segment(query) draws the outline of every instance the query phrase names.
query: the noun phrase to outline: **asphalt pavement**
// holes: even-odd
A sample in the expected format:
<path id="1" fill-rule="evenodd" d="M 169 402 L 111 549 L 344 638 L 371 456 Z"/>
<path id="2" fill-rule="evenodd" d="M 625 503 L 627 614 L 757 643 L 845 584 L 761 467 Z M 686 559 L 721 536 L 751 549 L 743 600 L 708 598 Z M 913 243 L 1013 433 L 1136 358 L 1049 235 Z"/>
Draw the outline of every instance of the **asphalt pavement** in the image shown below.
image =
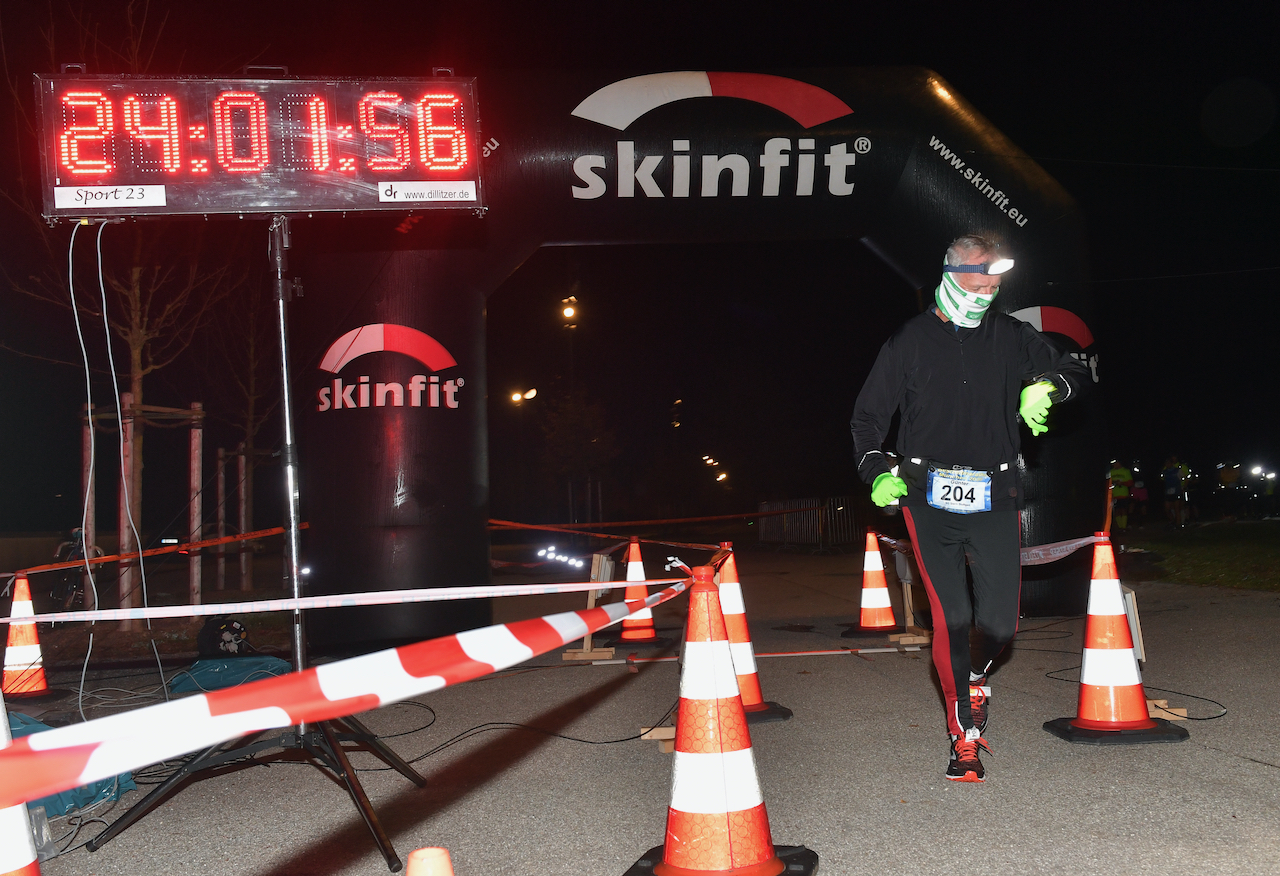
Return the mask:
<path id="1" fill-rule="evenodd" d="M 1190 712 L 1188 742 L 1106 747 L 1066 743 L 1041 729 L 1044 721 L 1075 714 L 1083 618 L 1027 618 L 1006 663 L 993 675 L 987 782 L 959 785 L 943 779 L 948 750 L 940 695 L 928 650 L 859 655 L 760 657 L 764 696 L 794 710 L 790 721 L 753 726 L 752 741 L 775 843 L 815 849 L 822 874 L 946 873 L 1017 874 L 1280 874 L 1279 594 L 1148 582 L 1135 584 L 1147 655 L 1142 675 L 1149 694 Z M 567 876 L 620 876 L 648 849 L 663 842 L 673 759 L 654 742 L 630 738 L 661 720 L 677 701 L 679 664 L 585 665 L 564 662 L 556 652 L 511 670 L 360 716 L 427 779 L 421 790 L 365 752 L 351 760 L 401 859 L 424 845 L 449 848 L 457 876 L 551 873 Z M 312 765 L 276 758 L 269 765 L 228 770 L 187 783 L 155 810 L 93 854 L 82 847 L 43 863 L 44 876 L 199 873 L 328 876 L 389 872 L 345 790 Z M 737 558 L 757 653 L 884 646 L 883 637 L 842 638 L 857 613 L 863 556 L 788 554 L 746 549 Z M 85 684 L 91 704 L 156 692 L 156 673 L 140 670 L 90 672 Z M 52 824 L 67 845 L 83 843 L 140 798 L 141 790 L 86 815 L 73 840 L 67 818 Z M 581 607 L 581 595 L 504 600 L 495 609 L 499 621 Z M 656 611 L 659 632 L 679 638 L 686 601 L 682 597 Z M 76 687 L 79 673 L 54 673 L 54 686 Z M 497 581 L 534 580 L 496 574 Z"/>

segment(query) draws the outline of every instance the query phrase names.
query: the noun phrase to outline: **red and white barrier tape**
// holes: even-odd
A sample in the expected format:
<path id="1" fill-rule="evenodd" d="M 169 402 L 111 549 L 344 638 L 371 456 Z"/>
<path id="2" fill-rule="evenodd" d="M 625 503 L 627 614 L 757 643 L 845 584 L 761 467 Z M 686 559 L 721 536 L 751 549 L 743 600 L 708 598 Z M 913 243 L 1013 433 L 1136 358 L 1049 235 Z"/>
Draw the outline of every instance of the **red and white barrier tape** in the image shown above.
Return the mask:
<path id="1" fill-rule="evenodd" d="M 515 665 L 603 629 L 644 608 L 652 608 L 687 590 L 687 578 L 647 598 L 482 628 L 315 667 L 311 669 L 29 735 L 0 751 L 0 809 L 97 781 L 252 733 L 348 716 L 473 679 Z"/>
<path id="2" fill-rule="evenodd" d="M 536 595 L 546 595 L 611 589 L 615 585 L 621 587 L 625 582 L 573 582 L 520 585 L 473 586 L 383 591 L 217 604 L 158 606 L 144 608 L 51 612 L 28 617 L 0 616 L 0 624 L 15 623 L 83 621 L 104 621 L 225 615 L 277 611 L 442 601 Z M 651 585 L 667 585 L 684 579 L 670 578 L 646 581 Z"/>
<path id="3" fill-rule="evenodd" d="M 1021 565 L 1025 566 L 1046 564 L 1064 558 L 1084 546 L 1094 544 L 1101 540 L 1094 535 L 1085 537 L 1043 545 L 1023 548 L 1021 552 Z"/>

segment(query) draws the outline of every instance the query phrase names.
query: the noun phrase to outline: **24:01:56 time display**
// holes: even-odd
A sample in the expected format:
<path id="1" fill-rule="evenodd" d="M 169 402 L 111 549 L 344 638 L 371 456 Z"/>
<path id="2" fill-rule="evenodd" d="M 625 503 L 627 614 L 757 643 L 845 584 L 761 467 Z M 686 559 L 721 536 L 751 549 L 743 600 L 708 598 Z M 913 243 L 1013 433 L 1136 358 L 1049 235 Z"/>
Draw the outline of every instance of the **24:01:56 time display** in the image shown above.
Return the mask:
<path id="1" fill-rule="evenodd" d="M 317 93 L 291 92 L 275 97 L 274 112 L 260 93 L 244 90 L 221 91 L 209 107 L 213 150 L 209 150 L 210 126 L 187 119 L 184 127 L 181 103 L 170 93 L 139 93 L 126 96 L 117 104 L 101 90 L 75 89 L 59 95 L 62 118 L 56 149 L 59 169 L 85 182 L 115 173 L 123 161 L 133 171 L 205 175 L 212 165 L 231 174 L 253 174 L 272 169 L 354 173 L 361 169 L 382 173 L 402 171 L 414 164 L 427 171 L 462 171 L 469 162 L 463 100 L 447 90 L 432 90 L 409 102 L 396 92 L 382 90 L 363 93 L 356 105 L 354 124 L 335 124 L 329 103 Z"/>

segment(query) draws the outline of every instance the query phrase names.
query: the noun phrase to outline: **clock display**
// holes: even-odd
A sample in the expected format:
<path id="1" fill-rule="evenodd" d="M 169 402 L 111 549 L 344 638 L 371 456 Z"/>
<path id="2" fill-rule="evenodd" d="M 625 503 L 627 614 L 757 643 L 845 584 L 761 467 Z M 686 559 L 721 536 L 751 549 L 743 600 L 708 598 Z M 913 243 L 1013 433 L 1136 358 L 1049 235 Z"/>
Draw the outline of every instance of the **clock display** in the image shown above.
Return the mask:
<path id="1" fill-rule="evenodd" d="M 474 79 L 444 78 L 345 80 L 321 79 L 219 79 L 75 76 L 35 77 L 41 120 L 44 214 L 47 218 L 137 215 L 189 215 L 464 208 L 478 210 L 483 207 L 477 145 L 479 141 Z"/>

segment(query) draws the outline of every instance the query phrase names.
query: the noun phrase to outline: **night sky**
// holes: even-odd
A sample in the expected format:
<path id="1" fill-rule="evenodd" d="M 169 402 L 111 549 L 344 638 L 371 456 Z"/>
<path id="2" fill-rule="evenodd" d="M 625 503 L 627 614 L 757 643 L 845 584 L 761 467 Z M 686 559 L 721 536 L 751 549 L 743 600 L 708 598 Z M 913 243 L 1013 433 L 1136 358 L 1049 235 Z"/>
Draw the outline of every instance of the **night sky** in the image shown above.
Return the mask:
<path id="1" fill-rule="evenodd" d="M 281 64 L 297 75 L 425 75 L 440 66 L 478 77 L 499 69 L 598 68 L 626 75 L 671 70 L 757 70 L 833 66 L 918 65 L 934 69 L 1077 198 L 1088 222 L 1111 452 L 1152 466 L 1174 451 L 1202 470 L 1224 460 L 1280 467 L 1280 406 L 1273 302 L 1280 287 L 1280 127 L 1275 123 L 1280 64 L 1276 15 L 1205 3 L 1168 3 L 1125 10 L 1078 3 L 1028 14 L 1024 4 L 927 4 L 907 13 L 879 4 L 646 4 L 611 13 L 612 4 L 260 4 L 230 12 L 227 5 L 155 2 L 148 11 L 148 34 L 164 21 L 149 74 L 233 75 L 245 64 Z M 490 428 L 495 457 L 508 460 L 519 439 L 536 437 L 536 408 L 517 411 L 505 400 L 510 390 L 538 386 L 544 399 L 573 385 L 604 409 L 622 450 L 606 483 L 606 516 L 750 509 L 756 501 L 839 494 L 856 488 L 846 421 L 878 344 L 917 307 L 912 289 L 854 240 L 793 243 L 548 249 L 537 254 L 491 298 L 489 308 Z M 1 352 L 3 530 L 65 529 L 75 523 L 83 378 L 76 369 Z M 47 11 L 7 1 L 1 7 L 8 74 L 27 103 L 31 72 L 55 72 L 58 62 L 89 60 L 91 72 L 117 72 L 120 62 L 78 50 L 62 4 L 56 3 L 58 46 L 51 52 L 41 37 Z M 7 346 L 67 359 L 78 356 L 68 316 L 20 299 L 4 287 L 0 335 Z M 563 519 L 559 504 L 530 502 L 510 465 L 494 464 L 494 512 Z M 176 368 L 153 379 L 148 401 L 177 406 L 211 394 L 194 371 Z M 6 201 L 0 252 L 10 273 L 30 271 L 31 250 L 22 219 Z M 6 134 L 1 185 L 13 195 L 22 166 L 34 184 L 31 146 Z M 86 3 L 104 44 L 119 44 L 124 3 Z M 181 450 L 163 450 L 168 436 L 156 439 L 147 477 L 183 480 Z M 695 463 L 702 453 L 716 455 L 732 473 L 733 491 L 706 488 Z M 571 293 L 583 311 L 570 342 L 555 309 Z M 156 527 L 181 506 L 151 485 Z M 672 402 L 683 407 L 680 440 L 671 436 Z M 7 131 L 14 99 L 4 96 Z"/>

